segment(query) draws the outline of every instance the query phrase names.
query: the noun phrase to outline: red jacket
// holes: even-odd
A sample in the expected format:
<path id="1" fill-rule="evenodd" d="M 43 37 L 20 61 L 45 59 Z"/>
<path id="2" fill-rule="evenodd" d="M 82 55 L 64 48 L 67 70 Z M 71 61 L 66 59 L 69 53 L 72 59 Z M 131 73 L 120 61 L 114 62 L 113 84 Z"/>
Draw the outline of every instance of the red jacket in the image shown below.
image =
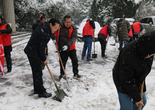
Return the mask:
<path id="1" fill-rule="evenodd" d="M 129 31 L 128 36 L 133 37 L 133 34 L 131 24 L 130 27 L 130 33 Z"/>
<path id="2" fill-rule="evenodd" d="M 0 35 L 2 38 L 3 46 L 8 46 L 12 44 L 11 39 L 11 34 L 0 34 Z M 4 25 L 3 23 L 0 27 L 0 30 L 5 30 L 7 25 L 7 23 L 6 23 Z"/>
<path id="3" fill-rule="evenodd" d="M 140 22 L 136 22 L 132 24 L 133 28 L 135 33 L 140 33 L 140 27 L 141 29 L 140 24 Z"/>
<path id="4" fill-rule="evenodd" d="M 109 33 L 108 32 L 108 28 L 107 30 L 108 25 L 105 25 L 99 32 L 98 34 L 104 34 L 107 39 Z"/>
<path id="5" fill-rule="evenodd" d="M 92 27 L 89 22 L 90 21 L 86 22 L 86 23 L 83 29 L 83 34 L 82 32 L 84 38 L 85 35 L 89 35 L 94 36 L 94 31 Z"/>
<path id="6" fill-rule="evenodd" d="M 71 37 L 73 31 L 73 27 L 72 25 L 69 29 L 69 34 L 68 38 L 70 41 Z M 59 27 L 58 31 L 55 32 L 56 40 L 58 45 L 59 33 L 60 29 Z M 69 50 L 71 50 L 75 49 L 75 43 L 71 45 Z"/>

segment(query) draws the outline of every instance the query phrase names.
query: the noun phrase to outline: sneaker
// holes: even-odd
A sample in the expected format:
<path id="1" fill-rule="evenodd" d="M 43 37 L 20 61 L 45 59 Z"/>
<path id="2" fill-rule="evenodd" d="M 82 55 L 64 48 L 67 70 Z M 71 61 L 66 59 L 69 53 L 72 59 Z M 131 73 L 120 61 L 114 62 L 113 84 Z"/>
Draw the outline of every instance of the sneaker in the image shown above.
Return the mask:
<path id="1" fill-rule="evenodd" d="M 47 98 L 52 96 L 52 94 L 50 93 L 44 92 L 44 93 L 37 95 L 40 97 L 42 97 Z"/>
<path id="2" fill-rule="evenodd" d="M 92 61 L 94 59 L 88 59 L 90 60 L 86 60 L 88 61 Z"/>
<path id="3" fill-rule="evenodd" d="M 102 56 L 102 58 L 108 58 L 106 54 L 105 56 Z"/>
<path id="4" fill-rule="evenodd" d="M 34 91 L 34 94 L 38 94 L 38 92 L 36 91 Z"/>
<path id="5" fill-rule="evenodd" d="M 65 77 L 64 73 L 63 75 L 62 73 L 59 77 L 59 80 Z"/>
<path id="6" fill-rule="evenodd" d="M 75 79 L 80 79 L 82 77 L 78 74 L 76 74 L 72 77 Z"/>

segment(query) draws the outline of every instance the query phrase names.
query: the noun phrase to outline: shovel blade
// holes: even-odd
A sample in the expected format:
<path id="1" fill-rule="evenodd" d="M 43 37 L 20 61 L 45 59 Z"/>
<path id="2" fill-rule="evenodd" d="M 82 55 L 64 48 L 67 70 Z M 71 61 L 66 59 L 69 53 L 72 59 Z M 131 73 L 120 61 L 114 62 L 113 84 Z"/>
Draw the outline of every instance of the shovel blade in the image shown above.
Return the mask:
<path id="1" fill-rule="evenodd" d="M 97 58 L 97 54 L 92 54 L 92 58 Z"/>
<path id="2" fill-rule="evenodd" d="M 65 96 L 69 96 L 61 89 L 57 89 L 57 91 L 55 91 L 55 93 L 57 97 L 61 102 L 62 100 Z"/>

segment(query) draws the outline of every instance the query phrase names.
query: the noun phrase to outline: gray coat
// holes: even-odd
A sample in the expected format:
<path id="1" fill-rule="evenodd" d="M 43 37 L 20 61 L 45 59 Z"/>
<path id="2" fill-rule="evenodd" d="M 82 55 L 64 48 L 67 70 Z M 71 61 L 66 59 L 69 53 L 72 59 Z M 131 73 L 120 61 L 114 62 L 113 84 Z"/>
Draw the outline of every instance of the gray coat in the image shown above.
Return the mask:
<path id="1" fill-rule="evenodd" d="M 127 40 L 128 42 L 129 39 L 128 34 L 130 30 L 130 25 L 128 21 L 123 18 L 120 18 L 119 22 L 118 20 L 117 29 L 119 41 Z"/>

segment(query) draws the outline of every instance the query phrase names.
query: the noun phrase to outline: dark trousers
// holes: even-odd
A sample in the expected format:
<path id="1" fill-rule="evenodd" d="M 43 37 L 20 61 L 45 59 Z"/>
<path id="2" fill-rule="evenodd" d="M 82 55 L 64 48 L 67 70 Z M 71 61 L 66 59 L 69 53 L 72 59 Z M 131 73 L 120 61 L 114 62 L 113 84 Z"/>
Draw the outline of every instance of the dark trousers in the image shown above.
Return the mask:
<path id="1" fill-rule="evenodd" d="M 41 61 L 41 59 L 42 58 L 38 57 L 27 56 L 32 70 L 33 80 L 34 91 L 35 91 L 39 94 L 41 94 L 45 92 L 46 92 L 46 90 L 43 85 L 43 81 L 42 77 L 43 73 L 42 75 Z"/>
<path id="2" fill-rule="evenodd" d="M 101 46 L 101 53 L 102 57 L 105 57 L 105 53 L 106 45 L 106 39 L 105 35 L 101 34 L 99 34 L 98 37 L 98 41 L 100 42 Z"/>
<path id="3" fill-rule="evenodd" d="M 12 70 L 12 66 L 11 53 L 10 52 L 6 52 L 5 55 L 6 62 L 7 66 L 7 70 L 10 71 Z"/>
<path id="4" fill-rule="evenodd" d="M 63 63 L 64 69 L 65 67 L 69 56 L 71 58 L 73 71 L 74 75 L 77 74 L 78 74 L 78 61 L 76 53 L 76 50 L 75 49 L 73 50 L 60 52 L 60 55 Z M 60 70 L 61 74 L 64 74 L 61 64 L 60 65 Z"/>

